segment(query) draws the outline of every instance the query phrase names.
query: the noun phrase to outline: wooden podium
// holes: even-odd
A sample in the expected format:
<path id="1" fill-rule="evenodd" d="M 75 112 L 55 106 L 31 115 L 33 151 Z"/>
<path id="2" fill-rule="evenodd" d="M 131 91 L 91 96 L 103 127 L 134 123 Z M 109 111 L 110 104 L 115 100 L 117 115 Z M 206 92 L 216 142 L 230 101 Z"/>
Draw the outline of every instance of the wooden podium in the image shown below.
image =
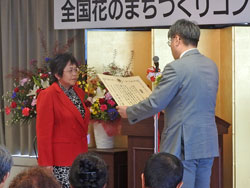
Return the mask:
<path id="1" fill-rule="evenodd" d="M 143 172 L 144 166 L 147 160 L 154 151 L 154 121 L 153 117 L 141 121 L 136 124 L 132 125 L 128 123 L 127 119 L 122 119 L 122 135 L 128 135 L 128 188 L 141 188 L 141 173 Z M 228 133 L 228 129 L 230 124 L 216 116 L 216 121 L 218 132 L 220 157 L 216 157 L 214 161 L 212 172 L 211 181 L 211 188 L 223 188 L 223 173 L 222 169 L 223 159 L 223 134 Z M 164 123 L 163 115 L 161 115 L 159 119 L 159 134 L 160 136 L 163 129 Z"/>

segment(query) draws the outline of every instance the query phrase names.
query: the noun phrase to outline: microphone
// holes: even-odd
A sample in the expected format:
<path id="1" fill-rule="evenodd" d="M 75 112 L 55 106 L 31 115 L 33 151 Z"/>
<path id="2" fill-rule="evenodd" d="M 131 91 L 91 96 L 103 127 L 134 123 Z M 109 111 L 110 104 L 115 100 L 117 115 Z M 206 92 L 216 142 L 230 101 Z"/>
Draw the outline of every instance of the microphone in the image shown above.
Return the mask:
<path id="1" fill-rule="evenodd" d="M 153 59 L 153 60 L 155 67 L 155 72 L 158 72 L 159 70 L 159 57 L 158 56 L 154 56 Z"/>

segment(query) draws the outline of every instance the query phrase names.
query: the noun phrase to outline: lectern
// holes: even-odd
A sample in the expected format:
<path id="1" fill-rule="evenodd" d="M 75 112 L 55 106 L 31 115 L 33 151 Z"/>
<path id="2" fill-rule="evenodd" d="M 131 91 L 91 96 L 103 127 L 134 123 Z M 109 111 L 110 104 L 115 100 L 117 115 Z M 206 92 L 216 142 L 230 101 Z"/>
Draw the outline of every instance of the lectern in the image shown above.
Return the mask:
<path id="1" fill-rule="evenodd" d="M 154 153 L 154 121 L 153 117 L 141 121 L 131 126 L 126 119 L 122 119 L 122 135 L 128 135 L 128 188 L 141 188 L 141 174 L 144 168 L 146 162 L 150 155 Z M 228 129 L 230 124 L 220 118 L 216 116 L 216 121 L 218 132 L 219 144 L 219 148 L 220 156 L 215 158 L 212 171 L 211 182 L 211 188 L 223 188 L 223 173 L 222 169 L 223 159 L 223 134 L 228 133 Z M 159 118 L 159 134 L 161 134 L 164 124 L 163 114 Z"/>

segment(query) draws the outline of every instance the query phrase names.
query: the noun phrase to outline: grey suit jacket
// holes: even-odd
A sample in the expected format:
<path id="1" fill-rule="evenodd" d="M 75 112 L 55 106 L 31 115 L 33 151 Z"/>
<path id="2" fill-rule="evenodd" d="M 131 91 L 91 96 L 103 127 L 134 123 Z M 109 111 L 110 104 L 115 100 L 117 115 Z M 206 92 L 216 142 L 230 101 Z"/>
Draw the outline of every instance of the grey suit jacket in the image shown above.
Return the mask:
<path id="1" fill-rule="evenodd" d="M 161 152 L 167 152 L 175 155 L 182 160 L 187 160 L 214 157 L 219 155 L 218 148 L 218 135 L 215 120 L 215 113 L 216 97 L 218 86 L 218 72 L 216 64 L 211 60 L 200 54 L 196 48 L 185 53 L 183 57 L 166 65 L 163 72 L 163 76 L 159 84 L 148 98 L 137 104 L 127 108 L 128 121 L 133 124 L 141 120 L 152 116 L 163 109 L 165 110 L 164 118 L 165 118 L 163 131 L 161 136 L 160 149 Z"/>

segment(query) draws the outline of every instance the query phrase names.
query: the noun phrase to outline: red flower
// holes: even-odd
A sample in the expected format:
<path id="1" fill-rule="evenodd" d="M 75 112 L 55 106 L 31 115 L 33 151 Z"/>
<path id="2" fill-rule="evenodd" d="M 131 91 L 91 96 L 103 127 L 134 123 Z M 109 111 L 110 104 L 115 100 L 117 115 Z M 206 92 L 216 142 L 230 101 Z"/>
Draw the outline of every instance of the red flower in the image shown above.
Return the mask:
<path id="1" fill-rule="evenodd" d="M 37 95 L 44 89 L 38 88 L 40 89 L 37 89 L 36 94 L 37 92 Z"/>
<path id="2" fill-rule="evenodd" d="M 11 111 L 11 109 L 7 106 L 6 108 L 5 106 L 5 111 L 6 115 L 9 115 Z"/>
<path id="3" fill-rule="evenodd" d="M 151 79 L 150 80 L 153 82 L 155 82 L 155 77 L 153 76 L 149 78 Z"/>
<path id="4" fill-rule="evenodd" d="M 99 101 L 100 104 L 104 104 L 105 102 L 105 98 L 100 98 Z"/>
<path id="5" fill-rule="evenodd" d="M 107 105 L 105 104 L 100 106 L 101 111 L 105 111 L 107 109 Z"/>
<path id="6" fill-rule="evenodd" d="M 112 100 L 108 100 L 107 103 L 111 105 L 112 107 L 115 106 L 116 103 Z"/>
<path id="7" fill-rule="evenodd" d="M 23 108 L 22 112 L 23 116 L 29 116 L 29 111 L 31 110 L 27 107 Z"/>
<path id="8" fill-rule="evenodd" d="M 17 86 L 15 89 L 14 87 L 14 92 L 18 92 L 19 90 L 19 88 Z"/>
<path id="9" fill-rule="evenodd" d="M 16 108 L 17 106 L 16 102 L 14 101 L 12 101 L 11 106 L 11 108 Z"/>
<path id="10" fill-rule="evenodd" d="M 90 101 L 86 100 L 85 103 L 86 107 L 91 107 L 92 103 Z"/>
<path id="11" fill-rule="evenodd" d="M 47 78 L 48 78 L 48 74 L 44 73 L 41 75 L 41 77 L 42 79 Z"/>

